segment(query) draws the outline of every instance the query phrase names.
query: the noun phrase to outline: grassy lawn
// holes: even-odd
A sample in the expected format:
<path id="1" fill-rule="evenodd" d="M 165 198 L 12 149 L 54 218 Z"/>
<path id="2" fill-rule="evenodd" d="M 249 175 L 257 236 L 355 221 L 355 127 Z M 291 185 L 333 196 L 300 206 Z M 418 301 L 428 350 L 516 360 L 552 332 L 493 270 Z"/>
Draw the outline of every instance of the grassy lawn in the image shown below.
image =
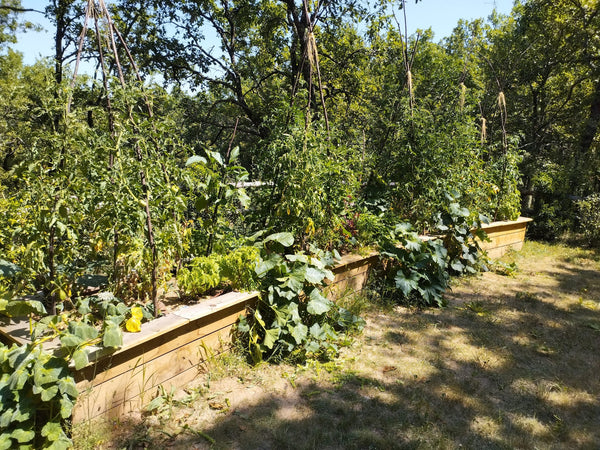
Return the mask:
<path id="1" fill-rule="evenodd" d="M 234 355 L 207 363 L 208 372 L 185 391 L 162 394 L 163 403 L 151 414 L 138 415 L 119 423 L 83 424 L 75 429 L 76 448 L 168 448 L 195 449 L 214 448 L 309 449 L 318 448 L 436 448 L 532 448 L 600 448 L 600 253 L 574 248 L 527 243 L 521 252 L 507 255 L 498 271 L 456 281 L 447 296 L 449 307 L 442 309 L 418 310 L 395 306 L 369 306 L 365 312 L 367 327 L 335 361 L 294 366 L 288 365 L 249 367 Z"/>

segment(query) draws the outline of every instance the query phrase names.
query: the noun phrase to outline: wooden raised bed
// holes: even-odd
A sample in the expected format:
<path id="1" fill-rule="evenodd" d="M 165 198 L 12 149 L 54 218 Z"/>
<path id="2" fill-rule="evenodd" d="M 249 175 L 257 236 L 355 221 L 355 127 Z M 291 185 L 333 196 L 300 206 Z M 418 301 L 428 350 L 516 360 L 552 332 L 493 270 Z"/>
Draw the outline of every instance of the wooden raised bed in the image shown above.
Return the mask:
<path id="1" fill-rule="evenodd" d="M 328 297 L 333 300 L 359 292 L 366 286 L 371 268 L 377 263 L 379 256 L 377 252 L 372 252 L 364 256 L 353 254 L 344 255 L 333 271 L 336 276 L 334 282 L 329 285 L 327 289 Z M 533 219 L 522 217 L 514 221 L 498 221 L 482 226 L 490 241 L 480 242 L 481 249 L 487 252 L 488 257 L 495 259 L 500 257 L 510 250 L 518 251 L 522 249 L 525 237 L 527 226 Z"/>
<path id="2" fill-rule="evenodd" d="M 379 254 L 376 252 L 371 252 L 367 255 L 351 254 L 344 255 L 338 263 L 332 270 L 335 275 L 334 281 L 327 286 L 326 291 L 327 297 L 332 300 L 336 300 L 360 292 L 367 284 L 371 268 L 376 264 L 379 259 Z"/>
<path id="3" fill-rule="evenodd" d="M 123 346 L 115 352 L 107 353 L 105 349 L 97 349 L 90 354 L 91 363 L 83 369 L 73 372 L 80 394 L 73 412 L 73 423 L 100 417 L 113 418 L 141 408 L 156 395 L 158 387 L 162 385 L 167 391 L 173 387 L 182 387 L 194 379 L 202 370 L 207 359 L 228 350 L 231 345 L 231 331 L 239 316 L 255 305 L 258 300 L 258 293 L 242 293 L 232 292 L 189 306 L 184 306 L 173 312 L 143 325 L 140 333 L 124 333 Z M 335 300 L 361 291 L 368 282 L 369 272 L 379 258 L 375 251 L 364 256 L 353 254 L 345 255 L 333 270 L 336 279 L 326 288 L 329 299 Z M 494 222 L 483 227 L 490 238 L 490 242 L 483 242 L 482 246 L 491 258 L 497 258 L 510 249 L 520 250 L 523 244 L 526 228 L 531 219 L 522 218 L 513 222 Z M 28 342 L 29 321 L 4 321 L 0 326 L 0 336 L 4 341 L 20 344 Z"/>
<path id="4" fill-rule="evenodd" d="M 482 226 L 482 228 L 487 234 L 490 241 L 480 243 L 481 248 L 486 251 L 489 257 L 494 259 L 500 257 L 510 250 L 518 251 L 522 249 L 525 238 L 527 226 L 533 219 L 524 217 L 521 217 L 514 221 L 498 221 Z"/>
<path id="5" fill-rule="evenodd" d="M 98 417 L 113 418 L 141 408 L 156 395 L 158 386 L 161 385 L 169 391 L 172 386 L 182 387 L 195 378 L 202 369 L 203 363 L 209 358 L 229 349 L 231 345 L 231 331 L 239 316 L 256 303 L 259 294 L 231 292 L 195 305 L 181 307 L 177 310 L 143 325 L 140 333 L 123 333 L 123 346 L 110 354 L 104 349 L 92 349 L 90 356 L 91 363 L 80 370 L 72 370 L 80 394 L 73 412 L 73 424 Z M 28 342 L 29 321 L 13 321 L 2 325 L 0 329 L 5 341 L 21 344 Z"/>

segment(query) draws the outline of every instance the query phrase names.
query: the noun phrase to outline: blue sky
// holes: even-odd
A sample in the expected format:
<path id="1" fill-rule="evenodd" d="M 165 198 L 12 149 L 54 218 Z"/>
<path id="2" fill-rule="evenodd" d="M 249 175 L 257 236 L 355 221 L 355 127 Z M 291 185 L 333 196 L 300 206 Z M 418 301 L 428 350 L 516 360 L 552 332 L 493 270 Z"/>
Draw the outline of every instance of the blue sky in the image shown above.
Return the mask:
<path id="1" fill-rule="evenodd" d="M 499 13 L 509 14 L 513 5 L 513 0 L 422 0 L 417 4 L 412 0 L 408 0 L 406 9 L 409 34 L 413 34 L 418 29 L 426 29 L 431 27 L 434 32 L 436 41 L 448 36 L 452 31 L 459 19 L 466 19 L 487 18 L 495 7 Z M 44 32 L 34 33 L 35 32 L 21 33 L 18 37 L 19 41 L 15 48 L 24 54 L 25 63 L 30 64 L 40 57 L 52 55 L 53 36 L 50 29 Z M 22 0 L 23 7 L 43 10 L 48 2 L 41 0 Z M 28 20 L 49 28 L 48 24 L 40 14 L 29 13 Z"/>

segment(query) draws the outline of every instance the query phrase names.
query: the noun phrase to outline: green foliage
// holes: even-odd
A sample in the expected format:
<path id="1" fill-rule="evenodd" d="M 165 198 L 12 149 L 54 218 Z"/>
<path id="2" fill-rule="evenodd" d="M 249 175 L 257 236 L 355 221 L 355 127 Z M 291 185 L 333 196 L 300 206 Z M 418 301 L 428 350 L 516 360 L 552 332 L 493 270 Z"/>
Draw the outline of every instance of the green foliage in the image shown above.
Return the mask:
<path id="1" fill-rule="evenodd" d="M 255 270 L 260 260 L 260 252 L 258 248 L 253 246 L 243 246 L 232 251 L 222 256 L 220 262 L 220 269 L 221 277 L 226 280 L 231 285 L 232 289 L 245 291 L 254 290 L 258 287 L 257 275 Z"/>
<path id="2" fill-rule="evenodd" d="M 78 371 L 89 364 L 89 354 L 92 346 L 113 350 L 123 345 L 122 327 L 137 314 L 140 321 L 152 318 L 151 311 L 139 305 L 131 308 L 107 291 L 96 296 L 81 298 L 76 303 L 76 310 L 65 312 L 60 315 L 48 315 L 31 324 L 32 344 L 8 347 L 0 344 L 0 400 L 4 409 L 0 418 L 0 448 L 13 448 L 18 444 L 35 448 L 71 448 L 69 420 L 78 393 L 74 380 L 69 371 L 69 363 Z M 1 312 L 21 316 L 28 314 L 45 312 L 40 302 L 16 300 L 4 305 Z M 61 343 L 52 355 L 43 350 L 42 344 L 50 339 Z"/>
<path id="3" fill-rule="evenodd" d="M 381 215 L 374 214 L 368 211 L 358 212 L 355 222 L 356 223 L 357 237 L 358 242 L 363 245 L 372 245 L 380 242 L 387 227 L 387 225 Z"/>
<path id="4" fill-rule="evenodd" d="M 50 355 L 42 350 L 40 346 L 35 344 L 7 347 L 0 343 L 0 397 L 2 405 L 2 413 L 0 417 L 0 448 L 43 448 L 66 449 L 73 447 L 69 436 L 69 420 L 77 395 L 77 391 L 74 379 L 70 374 L 65 360 Z"/>
<path id="5" fill-rule="evenodd" d="M 481 262 L 481 250 L 477 240 L 486 240 L 486 234 L 481 228 L 481 223 L 489 223 L 488 219 L 484 216 L 473 214 L 457 202 L 458 194 L 447 194 L 446 198 L 449 203 L 442 211 L 435 215 L 437 229 L 440 233 L 440 237 L 419 236 L 408 222 L 399 224 L 380 242 L 382 261 L 381 275 L 384 283 L 379 282 L 379 287 L 383 296 L 395 297 L 402 301 L 421 306 L 435 306 L 440 307 L 445 305 L 443 294 L 447 287 L 451 275 L 472 274 L 481 269 L 488 270 Z M 389 289 L 392 284 L 396 289 Z"/>
<path id="6" fill-rule="evenodd" d="M 593 246 L 600 246 L 600 194 L 593 194 L 577 202 L 579 226 L 588 245 Z"/>
<path id="7" fill-rule="evenodd" d="M 257 277 L 255 270 L 260 258 L 258 248 L 251 246 L 242 246 L 223 255 L 213 254 L 207 257 L 195 257 L 187 267 L 182 268 L 177 275 L 178 286 L 183 294 L 187 296 L 201 296 L 213 289 L 219 287 L 229 287 L 234 290 L 245 291 L 252 290 L 258 287 Z"/>
<path id="8" fill-rule="evenodd" d="M 221 282 L 220 255 L 214 254 L 207 257 L 200 257 L 194 258 L 190 265 L 190 268 L 183 268 L 178 272 L 177 279 L 179 288 L 185 295 L 192 296 L 197 296 L 205 294 L 209 290 L 217 287 Z"/>
<path id="9" fill-rule="evenodd" d="M 393 283 L 404 299 L 421 306 L 445 306 L 445 301 L 442 295 L 448 284 L 449 276 L 447 270 L 447 252 L 441 240 L 437 239 L 423 240 L 416 232 L 412 231 L 412 226 L 407 223 L 397 224 L 383 245 L 381 255 L 391 260 L 391 266 L 388 270 L 389 276 L 393 276 Z"/>
<path id="10" fill-rule="evenodd" d="M 97 295 L 78 299 L 75 305 L 75 310 L 65 312 L 60 315 L 50 315 L 43 317 L 35 323 L 32 329 L 32 340 L 37 341 L 44 341 L 54 339 L 59 339 L 61 343 L 61 352 L 67 357 L 72 359 L 77 370 L 89 364 L 89 352 L 92 345 L 99 346 L 113 350 L 118 348 L 122 345 L 123 339 L 122 328 L 132 316 L 132 308 L 141 308 L 142 320 L 148 320 L 152 318 L 152 311 L 142 305 L 129 306 L 109 292 L 102 292 Z"/>
<path id="11" fill-rule="evenodd" d="M 255 362 L 275 357 L 289 356 L 294 359 L 303 359 L 310 355 L 322 357 L 338 353 L 339 331 L 362 327 L 362 322 L 347 311 L 337 306 L 323 295 L 322 289 L 326 284 L 325 279 L 333 280 L 334 276 L 329 268 L 335 262 L 332 253 L 321 251 L 313 247 L 310 253 L 288 253 L 288 248 L 294 243 L 291 233 L 279 233 L 266 237 L 259 245 L 261 249 L 261 260 L 255 270 L 261 282 L 261 297 L 256 309 L 248 320 L 241 316 L 238 329 L 245 337 L 250 355 Z"/>
<path id="12" fill-rule="evenodd" d="M 443 244 L 447 252 L 449 272 L 454 275 L 472 274 L 483 268 L 479 260 L 481 251 L 479 241 L 487 239 L 487 235 L 481 228 L 482 223 L 489 223 L 489 219 L 483 215 L 471 213 L 467 208 L 459 206 L 456 195 L 445 194 L 450 203 L 437 216 L 437 229 L 444 235 Z"/>
<path id="13" fill-rule="evenodd" d="M 343 145 L 334 145 L 329 139 L 326 133 L 317 126 L 305 131 L 295 128 L 288 132 L 284 132 L 269 143 L 267 152 L 268 158 L 263 163 L 271 168 L 264 172 L 274 182 L 267 197 L 262 199 L 259 211 L 262 218 L 266 217 L 266 224 L 269 229 L 288 229 L 298 238 L 304 248 L 308 248 L 308 242 L 325 247 L 332 247 L 342 232 L 340 228 L 348 211 L 347 199 L 356 193 L 358 180 L 353 152 Z"/>
<path id="14" fill-rule="evenodd" d="M 185 164 L 186 168 L 183 175 L 186 187 L 189 192 L 189 207 L 186 215 L 193 225 L 190 229 L 191 239 L 189 252 L 196 255 L 208 255 L 214 251 L 224 254 L 227 250 L 227 240 L 233 235 L 232 230 L 240 220 L 240 211 L 246 209 L 250 206 L 250 199 L 245 190 L 241 185 L 248 177 L 248 171 L 239 164 L 240 147 L 233 147 L 224 158 L 219 152 L 207 148 L 203 150 L 206 156 L 194 155 L 188 158 Z"/>
<path id="15" fill-rule="evenodd" d="M 505 263 L 501 261 L 494 261 L 491 265 L 491 270 L 496 273 L 504 276 L 513 277 L 519 272 L 519 268 L 516 262 Z"/>
<path id="16" fill-rule="evenodd" d="M 515 147 L 515 143 L 511 143 L 509 147 L 496 161 L 492 166 L 487 168 L 487 174 L 489 178 L 497 180 L 498 186 L 493 185 L 494 194 L 490 197 L 495 200 L 496 205 L 493 214 L 494 220 L 516 220 L 520 216 L 521 210 L 521 195 L 519 188 L 521 177 L 519 166 L 523 159 L 522 155 L 519 150 Z M 492 216 L 492 210 L 481 207 L 479 209 L 480 213 Z"/>

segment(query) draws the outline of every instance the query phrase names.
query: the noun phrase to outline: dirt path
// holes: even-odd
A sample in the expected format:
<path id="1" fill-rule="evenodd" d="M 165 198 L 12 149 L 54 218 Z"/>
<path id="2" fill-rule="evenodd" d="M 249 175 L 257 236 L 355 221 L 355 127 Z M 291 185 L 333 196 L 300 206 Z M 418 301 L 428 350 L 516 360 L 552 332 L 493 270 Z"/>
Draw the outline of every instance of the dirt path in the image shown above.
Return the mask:
<path id="1" fill-rule="evenodd" d="M 296 367 L 264 365 L 253 369 L 233 360 L 211 362 L 211 376 L 205 376 L 185 392 L 163 395 L 164 403 L 155 413 L 100 431 L 100 427 L 77 430 L 78 447 L 130 448 L 237 449 L 460 448 L 480 449 L 489 448 L 600 448 L 600 255 L 588 251 L 528 243 L 522 252 L 506 259 L 519 267 L 512 277 L 491 273 L 458 282 L 447 296 L 449 308 L 420 311 L 406 308 L 374 309 L 367 313 L 367 328 L 336 361 Z"/>

